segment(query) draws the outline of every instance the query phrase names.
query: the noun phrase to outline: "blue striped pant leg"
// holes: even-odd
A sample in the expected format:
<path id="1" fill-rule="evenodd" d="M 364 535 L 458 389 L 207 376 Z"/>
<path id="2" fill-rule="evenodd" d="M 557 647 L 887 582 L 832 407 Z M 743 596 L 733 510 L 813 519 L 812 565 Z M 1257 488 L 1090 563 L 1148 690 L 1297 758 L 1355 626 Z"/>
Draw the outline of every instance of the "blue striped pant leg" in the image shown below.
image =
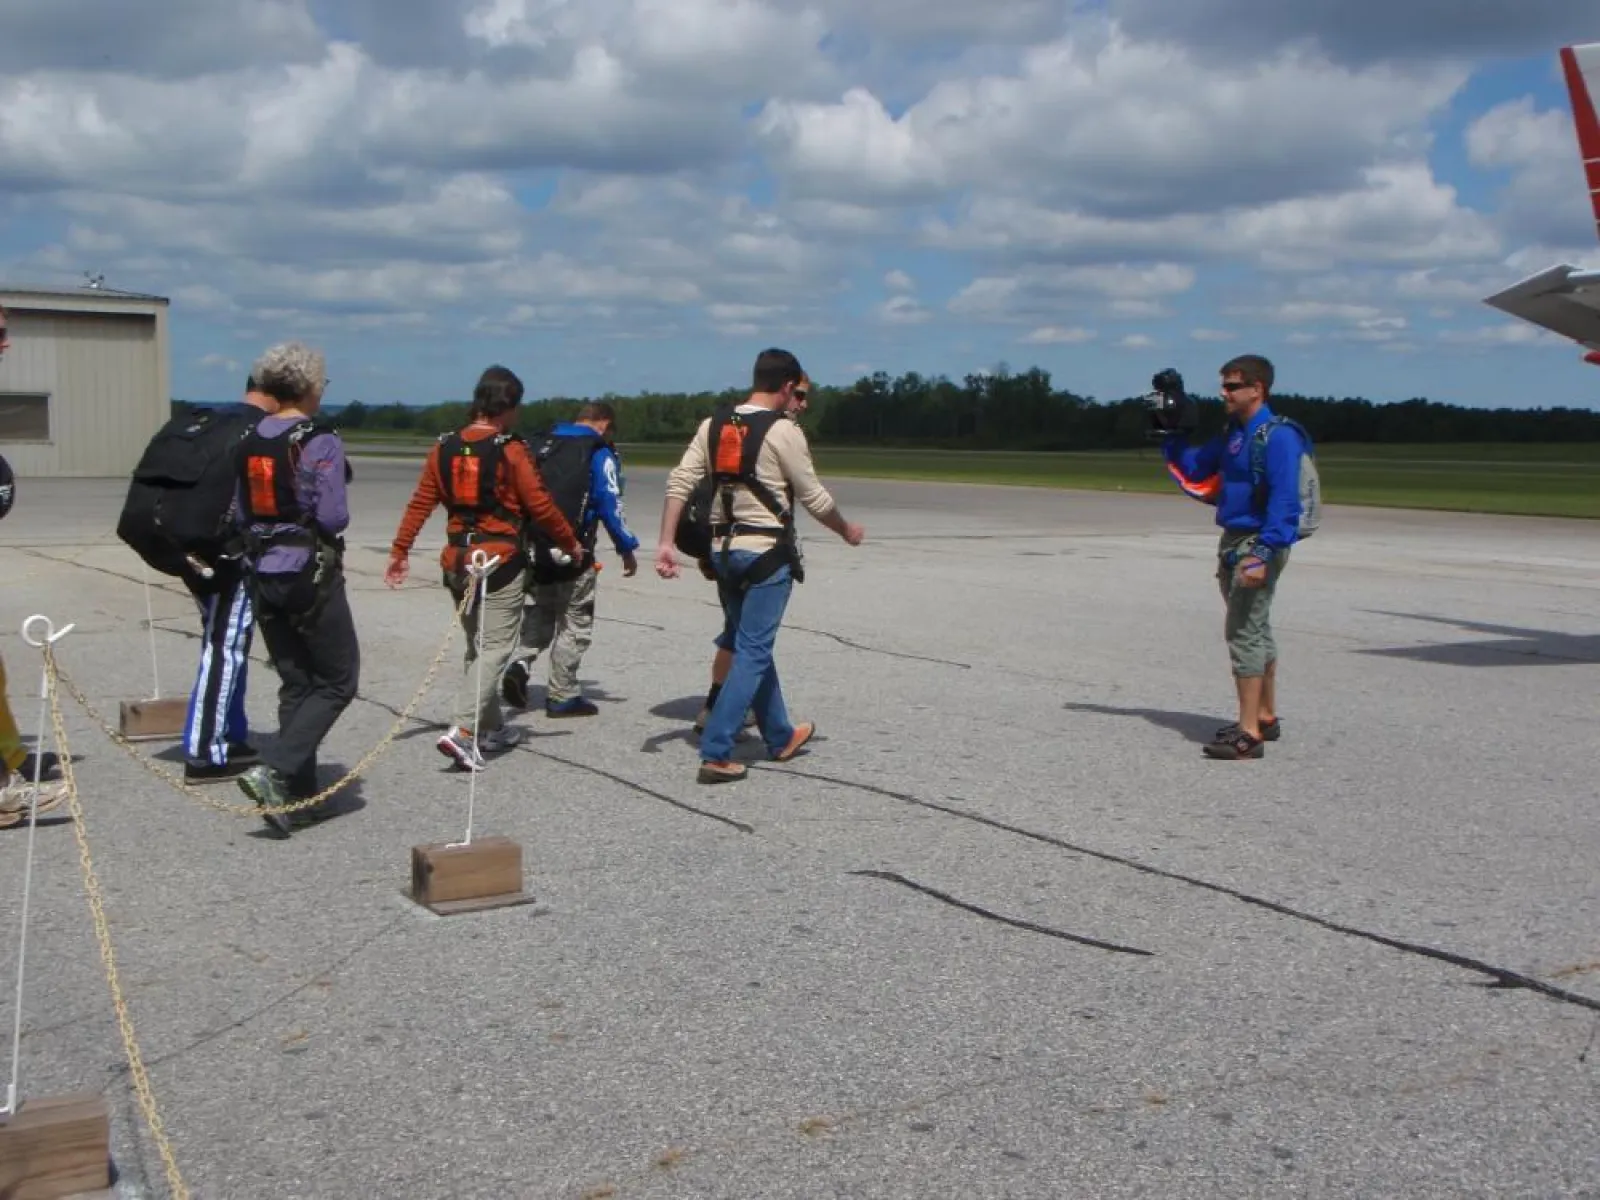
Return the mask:
<path id="1" fill-rule="evenodd" d="M 196 680 L 191 694 L 184 738 L 185 752 L 190 762 L 221 766 L 227 763 L 229 743 L 242 744 L 247 740 L 248 730 L 244 712 L 245 688 L 249 650 L 253 632 L 253 615 L 243 579 L 231 573 L 220 578 L 216 591 L 196 595 L 202 618 L 202 648 Z"/>

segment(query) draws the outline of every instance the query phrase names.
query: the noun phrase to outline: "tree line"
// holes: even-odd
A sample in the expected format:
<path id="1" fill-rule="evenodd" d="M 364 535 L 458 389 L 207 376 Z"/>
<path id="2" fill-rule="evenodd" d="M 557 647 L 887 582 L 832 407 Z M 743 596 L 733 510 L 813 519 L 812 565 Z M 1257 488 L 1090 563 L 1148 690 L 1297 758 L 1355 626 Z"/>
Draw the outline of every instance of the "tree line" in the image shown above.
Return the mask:
<path id="1" fill-rule="evenodd" d="M 1036 367 L 1015 374 L 1003 366 L 990 373 L 967 375 L 962 381 L 910 372 L 894 378 L 883 372 L 862 377 L 847 387 L 814 387 L 804 422 L 813 443 L 914 448 L 1062 451 L 1119 449 L 1146 445 L 1147 416 L 1141 396 L 1101 401 L 1056 388 L 1049 372 Z M 1359 397 L 1310 396 L 1290 393 L 1272 397 L 1273 410 L 1300 420 L 1318 442 L 1384 443 L 1600 441 L 1600 412 L 1579 408 L 1477 409 L 1416 398 L 1394 403 L 1378 403 Z M 617 412 L 619 442 L 683 443 L 714 406 L 742 402 L 746 390 L 733 388 L 719 393 L 652 393 L 601 396 Z M 423 406 L 353 402 L 324 411 L 342 430 L 381 434 L 433 435 L 460 427 L 466 421 L 466 400 Z M 520 427 L 525 433 L 573 418 L 585 402 L 583 398 L 555 397 L 525 404 Z M 1216 396 L 1198 396 L 1204 432 L 1221 427 L 1223 406 Z"/>

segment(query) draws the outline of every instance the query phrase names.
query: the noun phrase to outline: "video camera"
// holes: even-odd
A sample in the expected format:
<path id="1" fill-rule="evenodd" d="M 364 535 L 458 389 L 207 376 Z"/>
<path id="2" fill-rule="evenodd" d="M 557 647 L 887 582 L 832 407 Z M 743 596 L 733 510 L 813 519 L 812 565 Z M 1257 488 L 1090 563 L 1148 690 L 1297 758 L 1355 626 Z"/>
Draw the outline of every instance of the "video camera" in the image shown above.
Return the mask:
<path id="1" fill-rule="evenodd" d="M 1199 422 L 1198 406 L 1186 393 L 1182 377 L 1175 369 L 1167 368 L 1156 373 L 1152 379 L 1152 390 L 1142 398 L 1147 411 L 1149 423 L 1147 434 L 1152 440 L 1162 440 L 1175 432 L 1190 436 L 1197 430 Z"/>

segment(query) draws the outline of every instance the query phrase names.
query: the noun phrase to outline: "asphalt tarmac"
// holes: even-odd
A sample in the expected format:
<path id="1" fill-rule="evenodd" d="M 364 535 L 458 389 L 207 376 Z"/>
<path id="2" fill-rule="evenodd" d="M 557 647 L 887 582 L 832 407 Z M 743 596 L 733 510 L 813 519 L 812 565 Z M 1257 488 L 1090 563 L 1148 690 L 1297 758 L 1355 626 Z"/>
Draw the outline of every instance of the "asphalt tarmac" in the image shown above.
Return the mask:
<path id="1" fill-rule="evenodd" d="M 469 786 L 432 745 L 463 699 L 459 630 L 437 682 L 384 756 L 341 797 L 342 815 L 277 842 L 255 821 L 206 810 L 148 773 L 63 700 L 91 846 L 138 1042 L 182 1175 L 195 1197 L 1389 1197 L 1600 1197 L 1600 839 L 1594 766 L 1600 669 L 1600 543 L 1593 523 L 1330 507 L 1320 534 L 1294 551 L 1276 602 L 1283 736 L 1260 762 L 1207 761 L 1199 744 L 1234 716 L 1208 510 L 1183 498 L 846 480 L 834 492 L 869 534 L 856 550 L 807 523 L 808 580 L 795 591 L 777 651 L 790 709 L 820 735 L 791 765 L 761 762 L 737 785 L 699 786 L 692 733 L 721 616 L 697 572 L 663 582 L 650 569 L 664 473 L 629 470 L 629 517 L 646 546 L 634 579 L 605 548 L 595 641 L 581 673 L 602 714 L 584 721 L 519 714 L 530 738 L 477 779 L 473 834 L 518 840 L 534 905 L 440 919 L 407 900 L 411 847 L 464 836 Z M 18 720 L 32 734 L 40 657 L 17 634 L 32 612 L 75 627 L 58 646 L 60 662 L 107 714 L 154 690 L 140 564 L 113 536 L 120 481 L 25 480 L 0 533 L 0 636 Z M 24 1099 L 89 1089 L 110 1099 L 118 1197 L 167 1195 L 162 1165 L 135 1103 L 67 820 L 52 813 L 37 831 L 21 1067 Z M 348 568 L 363 651 L 361 693 L 326 743 L 325 780 L 357 761 L 393 727 L 452 623 L 434 565 L 444 522 L 435 515 L 406 589 L 391 592 L 380 576 L 416 464 L 358 459 Z M 7 1076 L 25 827 L 0 833 L 0 1085 Z M 159 576 L 153 602 L 161 692 L 184 693 L 194 670 L 198 624 L 186 592 Z M 270 737 L 276 683 L 257 642 L 248 702 L 262 741 Z M 173 746 L 139 747 L 173 769 Z"/>

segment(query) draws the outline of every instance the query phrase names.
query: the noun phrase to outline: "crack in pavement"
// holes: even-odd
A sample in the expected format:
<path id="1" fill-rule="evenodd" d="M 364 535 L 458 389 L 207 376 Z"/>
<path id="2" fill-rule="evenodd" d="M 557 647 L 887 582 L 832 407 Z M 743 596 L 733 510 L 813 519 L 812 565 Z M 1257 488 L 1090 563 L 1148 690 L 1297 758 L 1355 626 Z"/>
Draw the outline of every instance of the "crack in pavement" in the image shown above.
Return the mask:
<path id="1" fill-rule="evenodd" d="M 843 636 L 827 631 L 802 626 L 785 624 L 785 628 L 797 632 L 806 633 L 830 639 L 848 648 L 901 659 L 934 663 L 968 670 L 972 669 L 971 664 L 941 658 L 885 649 L 854 641 Z"/>
<path id="2" fill-rule="evenodd" d="M 989 920 L 1017 928 L 1117 953 L 1154 957 L 1153 952 L 1075 934 L 1021 919 L 1008 917 L 967 902 L 894 872 L 874 870 L 855 870 L 847 873 L 853 876 L 872 878 L 896 883 L 955 907 L 975 914 Z"/>
<path id="3" fill-rule="evenodd" d="M 701 809 L 606 770 L 531 747 L 524 742 L 515 749 L 592 774 L 623 786 L 642 795 L 658 800 L 680 810 L 729 826 L 745 834 L 755 834 L 754 827 L 726 816 Z"/>
<path id="4" fill-rule="evenodd" d="M 863 791 L 961 819 L 1050 846 L 1235 899 L 1246 904 L 1337 933 L 1486 975 L 1493 981 L 1485 986 L 1499 990 L 1528 990 L 1567 1004 L 1600 1013 L 1600 999 L 1573 992 L 1531 976 L 1466 955 L 1395 938 L 1326 918 L 1222 884 L 1168 870 L 1121 855 L 1084 846 L 964 809 L 870 784 L 784 766 L 784 773 Z"/>

